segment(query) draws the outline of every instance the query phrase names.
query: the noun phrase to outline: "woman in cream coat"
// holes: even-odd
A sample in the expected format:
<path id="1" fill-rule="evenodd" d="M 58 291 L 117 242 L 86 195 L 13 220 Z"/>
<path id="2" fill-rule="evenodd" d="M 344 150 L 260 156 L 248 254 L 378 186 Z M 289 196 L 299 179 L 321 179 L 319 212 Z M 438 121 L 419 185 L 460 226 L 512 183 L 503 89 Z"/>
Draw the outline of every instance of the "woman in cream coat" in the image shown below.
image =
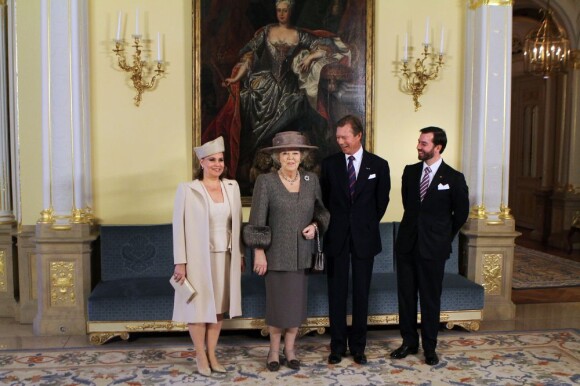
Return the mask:
<path id="1" fill-rule="evenodd" d="M 173 219 L 174 278 L 182 284 L 187 278 L 198 293 L 189 304 L 177 290 L 175 295 L 173 321 L 177 322 L 188 323 L 189 331 L 195 347 L 198 372 L 208 377 L 212 370 L 216 372 L 226 372 L 225 368 L 218 362 L 215 352 L 221 329 L 224 313 L 228 313 L 230 318 L 241 315 L 241 273 L 244 268 L 240 230 L 242 217 L 239 187 L 236 181 L 221 178 L 224 173 L 224 150 L 223 137 L 218 138 L 194 149 L 200 161 L 201 169 L 197 180 L 179 184 L 176 195 Z"/>

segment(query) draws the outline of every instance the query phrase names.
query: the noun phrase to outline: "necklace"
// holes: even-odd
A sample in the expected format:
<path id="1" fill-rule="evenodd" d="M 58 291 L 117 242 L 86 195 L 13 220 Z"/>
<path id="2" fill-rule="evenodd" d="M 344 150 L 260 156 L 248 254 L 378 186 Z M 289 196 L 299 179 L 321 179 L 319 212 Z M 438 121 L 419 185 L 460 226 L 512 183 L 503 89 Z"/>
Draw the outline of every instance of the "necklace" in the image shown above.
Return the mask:
<path id="1" fill-rule="evenodd" d="M 280 170 L 279 175 L 291 185 L 298 180 L 299 176 L 300 176 L 299 172 L 297 172 L 294 178 L 291 179 L 287 178 Z"/>

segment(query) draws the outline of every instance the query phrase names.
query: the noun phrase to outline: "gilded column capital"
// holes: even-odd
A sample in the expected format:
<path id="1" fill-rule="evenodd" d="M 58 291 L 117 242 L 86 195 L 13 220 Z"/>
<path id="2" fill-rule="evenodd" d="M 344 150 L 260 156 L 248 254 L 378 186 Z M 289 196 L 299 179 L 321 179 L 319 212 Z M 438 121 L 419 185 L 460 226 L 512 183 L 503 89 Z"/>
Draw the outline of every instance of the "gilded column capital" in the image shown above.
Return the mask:
<path id="1" fill-rule="evenodd" d="M 514 0 L 469 0 L 469 8 L 473 10 L 483 6 L 509 6 L 509 7 L 513 6 Z"/>

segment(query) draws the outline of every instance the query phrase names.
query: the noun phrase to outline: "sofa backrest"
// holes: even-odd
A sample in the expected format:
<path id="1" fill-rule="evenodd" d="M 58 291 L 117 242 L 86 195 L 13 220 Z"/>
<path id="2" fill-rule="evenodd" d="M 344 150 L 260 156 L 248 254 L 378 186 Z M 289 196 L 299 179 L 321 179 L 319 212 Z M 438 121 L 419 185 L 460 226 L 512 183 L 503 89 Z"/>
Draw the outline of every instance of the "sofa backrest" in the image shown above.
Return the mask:
<path id="1" fill-rule="evenodd" d="M 172 224 L 162 224 L 160 225 L 102 225 L 100 230 L 101 280 L 105 281 L 127 278 L 167 277 L 168 281 L 173 271 L 173 257 Z"/>

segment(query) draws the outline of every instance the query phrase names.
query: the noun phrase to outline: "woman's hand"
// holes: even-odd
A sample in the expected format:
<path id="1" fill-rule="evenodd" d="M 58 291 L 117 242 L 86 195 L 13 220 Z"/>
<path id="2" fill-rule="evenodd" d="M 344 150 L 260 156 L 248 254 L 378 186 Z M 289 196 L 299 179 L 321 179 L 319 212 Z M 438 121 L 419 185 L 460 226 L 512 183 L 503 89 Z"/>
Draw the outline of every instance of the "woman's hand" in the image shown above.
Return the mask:
<path id="1" fill-rule="evenodd" d="M 253 269 L 258 275 L 263 276 L 267 271 L 267 262 L 265 253 L 263 249 L 255 249 L 254 254 L 254 265 Z"/>
<path id="2" fill-rule="evenodd" d="M 314 239 L 316 231 L 316 228 L 314 224 L 311 224 L 309 225 L 303 229 L 302 233 L 305 239 L 309 240 Z"/>
<path id="3" fill-rule="evenodd" d="M 173 275 L 175 279 L 178 283 L 183 284 L 186 278 L 186 264 L 175 264 L 174 273 Z"/>

